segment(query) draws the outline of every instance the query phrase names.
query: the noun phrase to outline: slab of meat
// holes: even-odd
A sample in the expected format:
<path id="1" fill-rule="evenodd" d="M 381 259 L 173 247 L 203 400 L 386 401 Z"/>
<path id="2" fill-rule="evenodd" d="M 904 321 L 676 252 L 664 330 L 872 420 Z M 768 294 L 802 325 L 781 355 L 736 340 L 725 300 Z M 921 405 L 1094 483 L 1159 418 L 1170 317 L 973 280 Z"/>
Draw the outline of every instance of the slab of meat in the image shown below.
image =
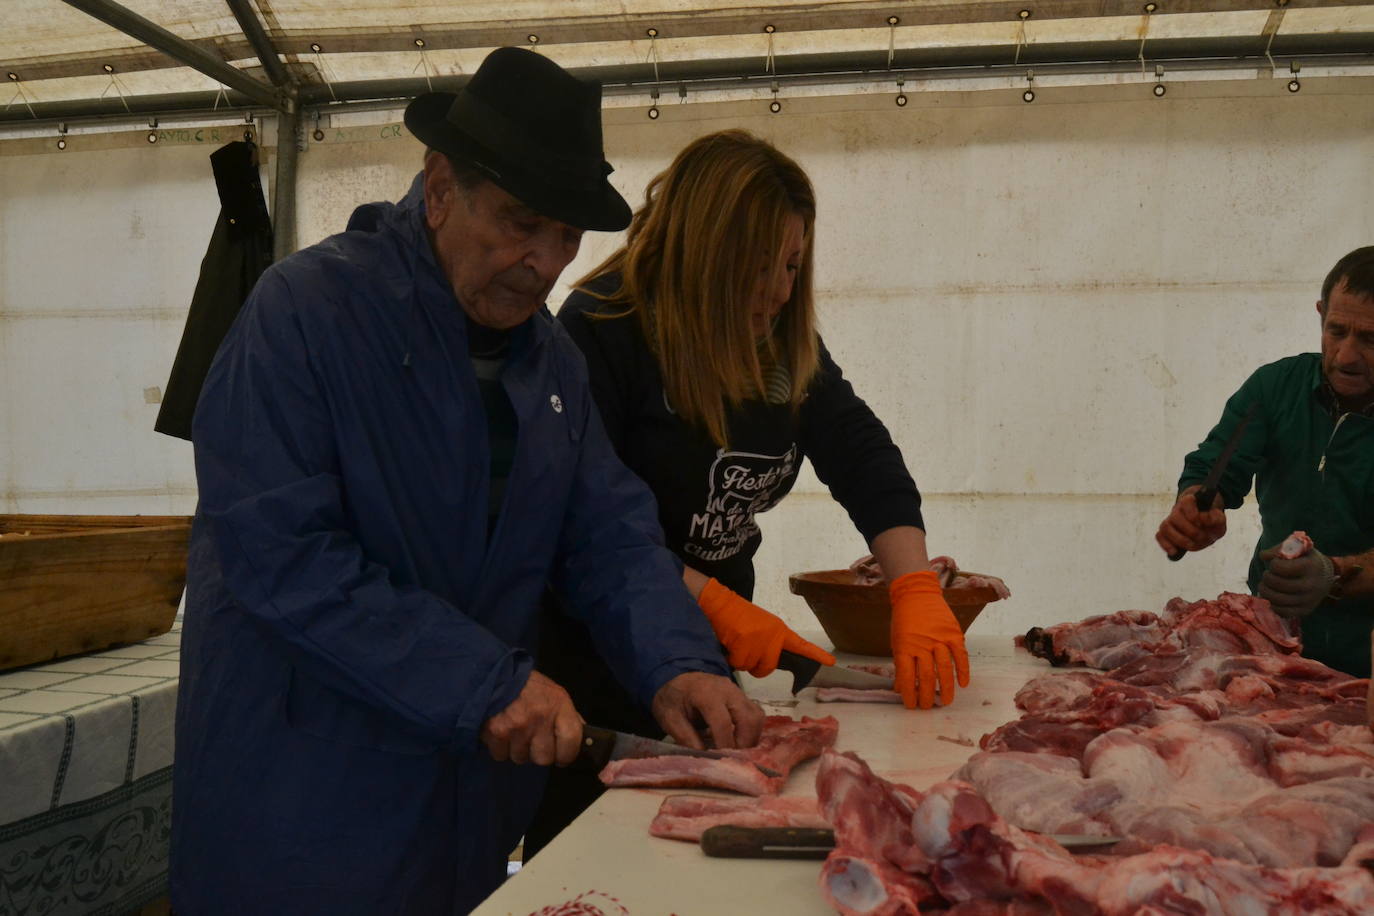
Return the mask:
<path id="1" fill-rule="evenodd" d="M 1005 599 L 1011 596 L 1010 590 L 1000 577 L 961 572 L 952 557 L 938 556 L 930 559 L 930 567 L 936 574 L 942 589 L 958 589 L 991 588 L 996 594 L 998 599 Z M 888 581 L 873 555 L 867 555 L 851 563 L 849 569 L 854 572 L 856 584 L 865 585 L 884 584 Z"/>
<path id="2" fill-rule="evenodd" d="M 1300 650 L 1300 640 L 1294 636 L 1287 621 L 1275 614 L 1266 600 L 1255 596 L 1224 592 L 1214 602 L 1205 600 L 1189 603 L 1174 598 L 1165 608 L 1174 622 L 1165 640 L 1167 645 L 1177 650 L 1199 650 L 1243 654 L 1297 654 Z"/>
<path id="3" fill-rule="evenodd" d="M 1122 787 L 1108 779 L 1090 780 L 1085 777 L 1078 761 L 1062 756 L 1016 751 L 974 754 L 952 777 L 974 786 L 1000 816 L 1021 828 L 1044 833 L 1064 833 L 1102 836 L 1115 835 L 1109 814 L 1127 798 Z"/>
<path id="4" fill-rule="evenodd" d="M 598 774 L 603 784 L 609 787 L 638 787 L 714 788 L 755 796 L 776 794 L 780 789 L 784 779 L 767 777 L 756 766 L 744 759 L 708 759 L 683 756 L 664 756 L 613 761 Z"/>
<path id="5" fill-rule="evenodd" d="M 859 558 L 849 565 L 849 569 L 854 573 L 856 585 L 873 585 L 884 584 L 887 580 L 875 557 L 870 554 Z"/>
<path id="6" fill-rule="evenodd" d="M 1357 837 L 1357 841 L 1341 864 L 1346 866 L 1359 867 L 1374 870 L 1374 823 L 1370 823 L 1362 827 Z"/>
<path id="7" fill-rule="evenodd" d="M 836 702 L 876 703 L 891 704 L 903 702 L 899 693 L 889 690 L 822 687 L 817 689 L 816 700 L 823 703 Z M 891 663 L 857 663 L 843 666 L 848 669 L 877 675 L 891 679 L 895 677 L 895 666 Z"/>
<path id="8" fill-rule="evenodd" d="M 1101 677 L 1084 693 L 1078 688 L 1089 686 L 1080 680 L 1071 682 L 1071 690 L 1049 695 L 1063 697 L 1063 702 L 1058 706 L 1047 705 L 1041 695 L 1041 682 L 1060 680 L 1052 675 L 1032 681 L 1017 696 L 1018 704 L 1024 696 L 1037 710 L 1001 726 L 981 739 L 980 748 L 989 751 L 1021 751 L 1081 758 L 1084 748 L 1105 731 L 1126 726 L 1148 727 L 1176 720 L 1216 719 L 1220 713 L 1220 702 L 1210 695 L 1205 698 L 1174 699 L 1157 692 Z"/>
<path id="9" fill-rule="evenodd" d="M 1362 679 L 1357 680 L 1313 660 L 1296 655 L 1229 655 L 1211 652 L 1191 652 L 1145 657 L 1110 671 L 1106 677 L 1131 685 L 1161 689 L 1171 696 L 1214 689 L 1254 692 L 1261 684 L 1272 693 L 1275 707 L 1306 705 L 1318 699 L 1325 700 L 1359 695 L 1368 682 Z"/>
<path id="10" fill-rule="evenodd" d="M 1172 599 L 1160 614 L 1137 610 L 1126 610 L 1044 628 L 1032 628 L 1020 642 L 1030 652 L 1057 665 L 1077 664 L 1110 670 L 1140 659 L 1202 649 L 1217 652 L 1244 654 L 1297 654 L 1300 645 L 1283 619 L 1278 617 L 1263 598 L 1226 592 L 1213 601 L 1186 602 L 1178 598 Z"/>
<path id="11" fill-rule="evenodd" d="M 921 798 L 921 793 L 902 784 L 892 783 L 877 777 L 859 757 L 851 752 L 840 754 L 828 750 L 822 757 L 816 776 L 817 795 L 822 813 L 835 832 L 837 846 L 860 858 L 890 863 L 909 872 L 928 870 L 929 864 L 915 844 L 909 821 Z"/>
<path id="12" fill-rule="evenodd" d="M 731 752 L 732 758 L 714 759 L 683 756 L 669 756 L 612 761 L 600 772 L 600 779 L 606 786 L 683 787 L 718 788 L 754 796 L 775 794 L 781 789 L 790 771 L 796 764 L 816 756 L 835 743 L 839 723 L 832 717 L 816 718 L 804 717 L 799 721 L 783 716 L 770 716 L 765 719 L 762 736 L 756 748 Z M 767 777 L 754 763 L 761 764 L 780 773 L 779 777 Z"/>
<path id="13" fill-rule="evenodd" d="M 650 835 L 698 843 L 705 829 L 713 826 L 826 828 L 830 825 L 822 815 L 815 798 L 784 797 L 741 798 L 692 795 L 672 795 L 664 800 L 649 828 Z"/>
<path id="14" fill-rule="evenodd" d="M 936 574 L 942 588 L 953 587 L 958 570 L 957 564 L 952 557 L 942 555 L 930 559 L 930 567 Z"/>
<path id="15" fill-rule="evenodd" d="M 1374 879 L 1362 867 L 1270 868 L 1221 859 L 1207 853 L 1163 846 L 1136 855 L 1075 857 L 1047 838 L 1022 831 L 1003 820 L 972 786 L 954 781 L 938 784 L 923 794 L 873 784 L 880 781 L 855 757 L 842 766 L 850 784 L 864 787 L 841 798 L 828 798 L 820 777 L 833 771 L 828 753 L 817 776 L 822 809 L 865 806 L 897 794 L 917 800 L 905 825 L 921 854 L 920 859 L 898 849 L 904 864 L 848 846 L 837 829 L 837 848 L 822 871 L 820 887 L 827 900 L 843 914 L 918 913 L 942 904 L 961 914 L 1008 913 L 1104 914 L 1108 916 L 1177 913 L 1259 914 L 1352 914 L 1370 912 L 1374 904 Z M 934 898 L 926 897 L 923 885 L 907 883 L 897 872 L 929 882 Z M 853 821 L 864 816 L 843 811 Z"/>
<path id="16" fill-rule="evenodd" d="M 888 662 L 886 663 L 856 663 L 845 665 L 849 669 L 888 678 L 895 678 L 895 664 Z"/>
<path id="17" fill-rule="evenodd" d="M 1114 668 L 1148 654 L 1162 642 L 1169 625 L 1156 614 L 1142 610 L 1123 610 L 1109 614 L 1090 617 L 1076 623 L 1069 623 L 1043 628 L 1031 628 L 1020 643 L 1032 654 L 1045 659 L 1057 666 L 1075 664 L 1104 669 Z"/>

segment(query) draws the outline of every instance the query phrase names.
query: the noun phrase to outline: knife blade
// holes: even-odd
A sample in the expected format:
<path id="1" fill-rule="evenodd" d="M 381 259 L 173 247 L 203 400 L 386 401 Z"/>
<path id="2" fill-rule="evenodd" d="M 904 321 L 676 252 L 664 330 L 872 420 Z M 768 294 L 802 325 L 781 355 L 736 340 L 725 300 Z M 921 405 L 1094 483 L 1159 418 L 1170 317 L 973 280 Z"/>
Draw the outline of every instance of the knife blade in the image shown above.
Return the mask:
<path id="1" fill-rule="evenodd" d="M 1200 513 L 1210 510 L 1217 494 L 1217 488 L 1224 472 L 1239 444 L 1246 427 L 1257 411 L 1259 402 L 1252 402 L 1239 423 L 1227 440 L 1199 490 L 1194 493 L 1195 502 Z M 1180 551 L 1168 555 L 1169 561 L 1179 561 L 1187 551 Z"/>
<path id="2" fill-rule="evenodd" d="M 709 749 L 700 750 L 668 742 L 584 724 L 582 743 L 574 764 L 600 770 L 613 760 L 645 758 L 667 756 L 683 756 L 710 759 L 724 759 L 745 760 L 751 763 L 765 775 L 771 778 L 781 776 L 780 772 L 731 752 Z"/>
<path id="3" fill-rule="evenodd" d="M 703 831 L 699 843 L 704 854 L 711 857 L 757 858 L 824 859 L 835 846 L 834 830 L 822 828 L 774 827 L 753 828 L 728 825 L 716 825 Z M 1123 838 L 1116 836 L 1095 836 L 1076 834 L 1042 834 L 1065 848 L 1098 848 L 1117 844 Z"/>
<path id="4" fill-rule="evenodd" d="M 780 654 L 778 668 L 789 672 L 793 675 L 792 695 L 809 686 L 822 687 L 836 687 L 865 690 L 894 690 L 894 684 L 891 678 L 832 665 L 824 665 L 817 661 L 784 649 Z"/>

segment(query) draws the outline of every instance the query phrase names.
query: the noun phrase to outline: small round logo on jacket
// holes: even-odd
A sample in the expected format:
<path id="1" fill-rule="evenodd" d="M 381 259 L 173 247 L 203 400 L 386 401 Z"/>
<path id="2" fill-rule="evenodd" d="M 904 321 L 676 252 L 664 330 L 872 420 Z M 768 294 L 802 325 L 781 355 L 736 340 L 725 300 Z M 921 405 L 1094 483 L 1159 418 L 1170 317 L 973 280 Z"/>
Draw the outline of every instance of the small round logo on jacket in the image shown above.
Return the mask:
<path id="1" fill-rule="evenodd" d="M 563 409 L 563 405 L 560 397 L 556 394 L 550 396 L 550 403 L 555 412 L 561 413 Z"/>

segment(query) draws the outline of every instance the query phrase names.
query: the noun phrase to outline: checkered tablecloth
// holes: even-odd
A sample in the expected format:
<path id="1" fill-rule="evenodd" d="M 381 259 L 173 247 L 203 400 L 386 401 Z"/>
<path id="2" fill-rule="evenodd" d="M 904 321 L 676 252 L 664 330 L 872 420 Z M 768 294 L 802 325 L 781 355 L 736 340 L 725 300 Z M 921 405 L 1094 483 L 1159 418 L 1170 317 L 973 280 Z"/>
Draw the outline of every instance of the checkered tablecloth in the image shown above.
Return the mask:
<path id="1" fill-rule="evenodd" d="M 180 638 L 179 619 L 171 632 L 137 644 L 0 673 L 0 916 L 123 914 L 165 893 L 170 825 L 171 771 Z"/>

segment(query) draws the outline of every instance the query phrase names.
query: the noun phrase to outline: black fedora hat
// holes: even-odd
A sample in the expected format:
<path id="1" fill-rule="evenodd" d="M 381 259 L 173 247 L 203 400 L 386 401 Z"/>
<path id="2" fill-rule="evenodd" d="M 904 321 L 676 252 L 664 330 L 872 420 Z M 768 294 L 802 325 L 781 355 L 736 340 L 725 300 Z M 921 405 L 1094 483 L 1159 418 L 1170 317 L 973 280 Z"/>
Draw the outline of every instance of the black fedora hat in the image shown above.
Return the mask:
<path id="1" fill-rule="evenodd" d="M 474 165 L 492 181 L 535 211 L 578 228 L 617 232 L 630 224 L 631 208 L 606 178 L 613 169 L 603 158 L 599 83 L 581 81 L 541 54 L 509 46 L 489 53 L 467 84 L 456 93 L 434 92 L 417 97 L 406 107 L 405 123 L 410 132 L 429 147 Z"/>

